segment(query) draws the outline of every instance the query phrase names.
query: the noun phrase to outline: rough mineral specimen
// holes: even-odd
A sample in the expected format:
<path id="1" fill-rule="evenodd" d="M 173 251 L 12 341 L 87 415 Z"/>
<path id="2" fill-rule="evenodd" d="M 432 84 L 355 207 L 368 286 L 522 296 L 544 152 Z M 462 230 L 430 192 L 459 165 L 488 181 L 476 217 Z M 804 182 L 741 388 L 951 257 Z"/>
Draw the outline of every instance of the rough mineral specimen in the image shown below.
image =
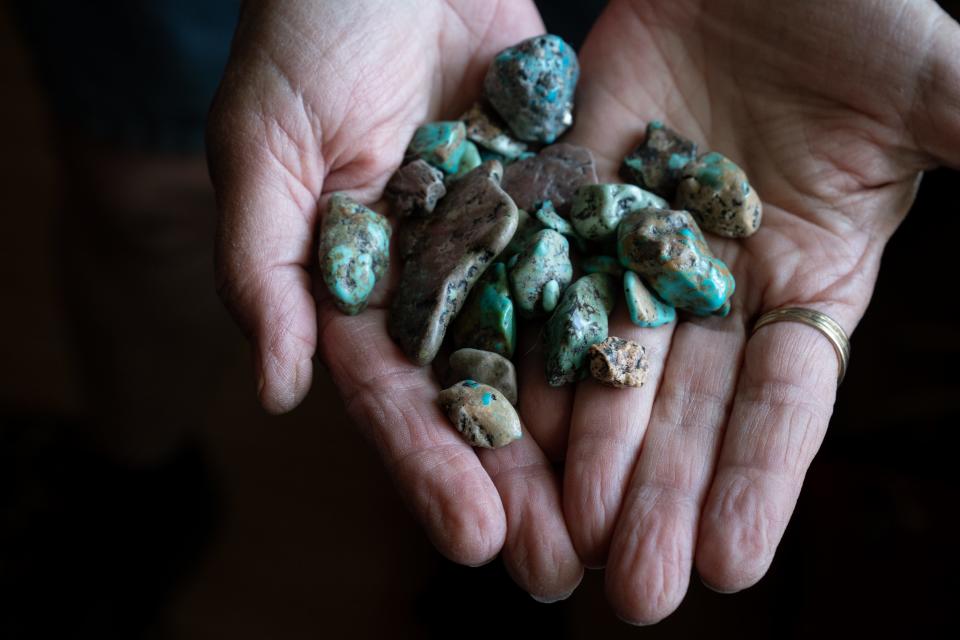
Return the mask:
<path id="1" fill-rule="evenodd" d="M 503 262 L 497 262 L 490 266 L 471 291 L 466 303 L 454 321 L 452 333 L 454 345 L 458 348 L 469 347 L 499 354 L 508 358 L 512 357 L 516 342 L 516 326 L 513 303 L 510 294 L 506 268 Z M 456 379 L 472 378 L 486 382 L 482 377 L 466 375 Z"/>
<path id="2" fill-rule="evenodd" d="M 623 160 L 622 173 L 625 179 L 669 200 L 673 199 L 685 165 L 696 158 L 697 145 L 664 125 L 658 121 L 653 121 L 648 124 L 644 142 Z"/>
<path id="3" fill-rule="evenodd" d="M 437 203 L 446 193 L 442 172 L 432 166 L 421 158 L 400 167 L 388 183 L 385 190 L 385 195 L 398 214 L 403 216 L 415 213 L 429 213 L 433 211 Z"/>
<path id="4" fill-rule="evenodd" d="M 449 178 L 451 180 L 456 180 L 461 178 L 482 164 L 482 159 L 476 145 L 468 140 L 463 143 L 464 151 L 460 161 L 457 173 Z"/>
<path id="5" fill-rule="evenodd" d="M 638 275 L 632 271 L 625 271 L 623 280 L 626 302 L 631 322 L 636 325 L 647 328 L 657 327 L 672 322 L 676 319 L 676 312 L 674 308 L 662 302 L 644 285 Z"/>
<path id="6" fill-rule="evenodd" d="M 516 405 L 518 399 L 516 374 L 514 366 L 510 360 L 497 353 L 471 348 L 464 348 L 456 351 L 449 357 L 449 364 L 450 368 L 448 378 L 454 381 L 471 379 L 499 390 L 508 400 L 511 404 Z"/>
<path id="7" fill-rule="evenodd" d="M 520 253 L 527 245 L 532 237 L 545 227 L 534 217 L 529 214 L 524 209 L 518 209 L 518 225 L 515 234 L 501 255 L 504 259 L 508 259 L 513 256 Z"/>
<path id="8" fill-rule="evenodd" d="M 623 276 L 624 270 L 617 258 L 605 255 L 592 255 L 582 260 L 580 266 L 585 274 L 598 273 L 602 273 L 619 278 Z"/>
<path id="9" fill-rule="evenodd" d="M 557 213 L 555 208 L 550 200 L 546 200 L 538 205 L 533 213 L 534 216 L 543 227 L 554 230 L 568 238 L 568 240 L 572 241 L 581 252 L 586 252 L 587 248 L 583 238 L 577 232 L 571 223 Z"/>
<path id="10" fill-rule="evenodd" d="M 512 138 L 505 129 L 506 125 L 500 121 L 499 117 L 492 113 L 480 103 L 475 103 L 468 112 L 460 118 L 465 124 L 468 139 L 487 150 L 495 153 L 506 159 L 515 159 L 527 150 L 527 145 Z"/>
<path id="11" fill-rule="evenodd" d="M 457 173 L 462 156 L 467 148 L 464 144 L 466 137 L 466 129 L 463 122 L 457 121 L 428 123 L 418 128 L 408 147 L 406 155 L 409 160 L 420 158 L 449 175 Z"/>
<path id="12" fill-rule="evenodd" d="M 318 253 L 320 271 L 338 309 L 347 314 L 356 315 L 364 309 L 375 284 L 385 274 L 389 261 L 389 250 L 391 227 L 386 218 L 340 193 L 334 193 L 330 199 L 328 210 L 322 221 Z"/>
<path id="13" fill-rule="evenodd" d="M 560 216 L 566 216 L 570 208 L 570 203 L 577 190 L 584 185 L 598 182 L 593 154 L 586 148 L 568 144 L 556 144 L 545 148 L 535 156 L 519 159 L 505 169 L 502 187 L 512 197 L 519 208 L 532 212 L 539 203 L 550 199 Z"/>
<path id="14" fill-rule="evenodd" d="M 560 136 L 573 123 L 573 101 L 579 74 L 579 65 L 575 51 L 558 36 L 542 35 L 524 41 L 497 54 L 488 70 L 484 84 L 486 98 L 520 140 L 550 144 Z"/>
<path id="15" fill-rule="evenodd" d="M 595 379 L 606 385 L 618 388 L 642 386 L 646 380 L 649 364 L 645 354 L 645 347 L 635 342 L 611 336 L 600 343 L 592 345 L 589 350 L 590 372 Z"/>
<path id="16" fill-rule="evenodd" d="M 619 224 L 623 217 L 632 212 L 649 207 L 668 208 L 668 203 L 662 198 L 633 185 L 623 184 L 591 184 L 582 186 L 575 194 L 570 212 L 571 221 L 577 232 L 587 240 L 600 241 L 615 235 Z"/>
<path id="17" fill-rule="evenodd" d="M 569 244 L 563 236 L 550 229 L 543 229 L 533 236 L 525 249 L 508 263 L 508 277 L 518 313 L 524 317 L 532 317 L 553 311 L 557 301 L 556 296 L 569 285 L 573 275 L 573 269 L 569 254 Z M 549 296 L 544 296 L 546 288 L 550 289 Z"/>
<path id="18" fill-rule="evenodd" d="M 500 448 L 522 437 L 521 423 L 515 410 L 503 393 L 490 386 L 468 379 L 440 392 L 438 400 L 441 406 L 455 427 L 471 445 L 487 448 Z"/>
<path id="19" fill-rule="evenodd" d="M 724 305 L 733 293 L 735 285 L 733 277 L 726 265 L 712 254 L 696 222 L 688 212 L 650 208 L 628 215 L 622 222 L 618 231 L 618 257 L 622 265 L 640 275 L 662 300 L 675 307 L 685 309 L 700 315 L 706 315 L 723 309 Z"/>
<path id="20" fill-rule="evenodd" d="M 390 334 L 412 360 L 422 366 L 434 360 L 448 327 L 462 307 L 472 287 L 493 260 L 505 247 L 515 232 L 518 216 L 516 206 L 499 185 L 503 167 L 498 162 L 492 161 L 482 165 L 453 185 L 449 193 L 438 205 L 433 215 L 420 225 L 407 255 L 397 292 L 392 303 L 388 326 Z"/>
<path id="21" fill-rule="evenodd" d="M 762 203 L 756 191 L 752 189 L 743 170 L 734 163 L 719 153 L 708 153 L 685 167 L 677 192 L 676 206 L 691 212 L 704 230 L 726 237 L 739 238 L 750 236 L 759 228 L 762 215 Z"/>
<path id="22" fill-rule="evenodd" d="M 611 277 L 601 273 L 595 273 L 583 277 L 568 287 L 556 309 L 547 322 L 544 333 L 545 365 L 548 384 L 558 386 L 577 381 L 585 375 L 586 356 L 590 347 L 606 338 L 608 330 L 608 315 L 612 310 L 615 299 L 614 285 Z"/>

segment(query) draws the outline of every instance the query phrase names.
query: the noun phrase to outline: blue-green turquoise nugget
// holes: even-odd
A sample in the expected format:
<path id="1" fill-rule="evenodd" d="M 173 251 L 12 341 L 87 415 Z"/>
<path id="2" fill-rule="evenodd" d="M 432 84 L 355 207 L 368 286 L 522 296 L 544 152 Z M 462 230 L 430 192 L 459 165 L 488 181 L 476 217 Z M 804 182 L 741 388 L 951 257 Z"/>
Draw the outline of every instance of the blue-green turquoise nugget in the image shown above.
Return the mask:
<path id="1" fill-rule="evenodd" d="M 546 324 L 544 332 L 545 365 L 548 384 L 558 386 L 577 381 L 586 375 L 587 354 L 591 346 L 606 340 L 608 333 L 608 315 L 612 311 L 616 295 L 612 277 L 596 272 L 583 277 L 567 288 L 560 302 Z"/>
<path id="2" fill-rule="evenodd" d="M 524 317 L 532 317 L 553 311 L 556 301 L 557 288 L 561 292 L 569 285 L 573 275 L 573 268 L 570 260 L 568 241 L 560 234 L 550 229 L 544 229 L 535 234 L 523 251 L 510 261 L 508 277 L 518 313 Z M 548 296 L 543 294 L 548 289 Z"/>
<path id="3" fill-rule="evenodd" d="M 652 121 L 647 125 L 645 141 L 624 159 L 621 172 L 625 179 L 665 198 L 672 200 L 677 189 L 685 165 L 696 158 L 697 145 L 658 121 Z"/>
<path id="4" fill-rule="evenodd" d="M 471 291 L 463 308 L 457 316 L 452 329 L 453 342 L 457 349 L 469 348 L 496 353 L 509 359 L 513 355 L 516 342 L 516 327 L 513 302 L 510 295 L 506 267 L 501 261 L 490 266 Z"/>
<path id="5" fill-rule="evenodd" d="M 735 289 L 734 278 L 725 264 L 713 255 L 693 217 L 689 212 L 649 208 L 629 215 L 621 223 L 618 233 L 618 257 L 622 265 L 640 275 L 662 300 L 675 307 L 701 315 L 722 311 Z"/>
<path id="6" fill-rule="evenodd" d="M 580 235 L 587 240 L 600 241 L 615 235 L 619 224 L 627 214 L 649 207 L 668 208 L 669 204 L 662 198 L 633 185 L 625 184 L 588 184 L 579 188 L 572 203 L 570 218 L 573 226 Z"/>
<path id="7" fill-rule="evenodd" d="M 559 215 L 556 210 L 551 200 L 545 200 L 537 205 L 533 213 L 538 222 L 546 228 L 554 230 L 563 235 L 573 242 L 581 252 L 586 252 L 586 245 L 583 239 L 569 221 Z"/>
<path id="8" fill-rule="evenodd" d="M 467 148 L 465 144 L 466 138 L 466 128 L 463 122 L 456 121 L 434 122 L 423 125 L 417 129 L 407 149 L 407 156 L 409 160 L 420 158 L 449 175 L 456 174 L 459 169 L 460 162 Z"/>
<path id="9" fill-rule="evenodd" d="M 632 271 L 625 271 L 623 280 L 626 302 L 631 322 L 641 327 L 650 328 L 661 326 L 672 322 L 677 318 L 675 309 L 659 300 L 643 283 L 637 274 Z"/>
<path id="10" fill-rule="evenodd" d="M 355 316 L 365 308 L 367 300 L 377 281 L 383 277 L 388 265 L 391 228 L 386 218 L 340 193 L 334 193 L 330 199 L 328 210 L 322 221 L 318 254 L 321 273 L 324 281 L 332 294 L 335 305 L 343 312 Z"/>
<path id="11" fill-rule="evenodd" d="M 482 159 L 479 151 L 476 145 L 468 140 L 463 143 L 464 151 L 460 161 L 457 173 L 450 177 L 450 179 L 458 179 L 464 176 L 474 169 L 482 164 Z"/>
<path id="12" fill-rule="evenodd" d="M 511 240 L 500 256 L 504 259 L 508 259 L 522 252 L 534 235 L 545 227 L 535 218 L 522 209 L 518 209 L 518 223 L 517 228 Z"/>
<path id="13" fill-rule="evenodd" d="M 579 65 L 575 51 L 557 35 L 542 35 L 524 41 L 497 54 L 489 68 L 484 83 L 484 91 L 489 102 L 510 127 L 517 138 L 529 142 L 552 143 L 572 124 L 574 94 L 579 75 Z"/>
<path id="14" fill-rule="evenodd" d="M 605 255 L 593 255 L 582 260 L 580 266 L 585 274 L 600 273 L 604 273 L 619 278 L 623 276 L 624 270 L 617 259 L 613 257 Z"/>

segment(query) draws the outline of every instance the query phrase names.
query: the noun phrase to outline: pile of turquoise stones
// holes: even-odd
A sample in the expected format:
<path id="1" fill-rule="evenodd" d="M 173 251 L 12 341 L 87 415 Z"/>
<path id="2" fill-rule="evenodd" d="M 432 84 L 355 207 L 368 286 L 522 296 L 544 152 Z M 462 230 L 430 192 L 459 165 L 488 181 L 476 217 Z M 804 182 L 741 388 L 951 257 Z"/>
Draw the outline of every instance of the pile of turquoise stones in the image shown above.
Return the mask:
<path id="1" fill-rule="evenodd" d="M 432 364 L 446 344 L 453 350 L 441 375 L 449 385 L 437 399 L 456 428 L 474 446 L 498 448 L 523 435 L 515 409 L 518 391 L 512 358 L 516 350 L 517 320 L 541 321 L 547 382 L 556 387 L 592 376 L 600 382 L 614 387 L 637 387 L 644 383 L 648 365 L 643 345 L 608 335 L 608 318 L 622 289 L 631 321 L 641 327 L 657 327 L 677 320 L 677 310 L 700 316 L 729 314 L 735 283 L 728 266 L 712 254 L 701 229 L 724 237 L 743 238 L 758 230 L 762 203 L 739 167 L 717 152 L 698 155 L 697 145 L 657 121 L 648 124 L 643 143 L 625 158 L 621 172 L 626 184 L 599 184 L 591 151 L 557 141 L 571 125 L 579 65 L 572 47 L 556 36 L 544 34 L 497 54 L 485 77 L 483 98 L 458 120 L 425 124 L 415 132 L 405 159 L 384 192 L 399 220 L 395 247 L 403 267 L 388 319 L 388 332 L 411 360 L 420 365 Z M 384 217 L 341 195 L 335 195 L 322 225 L 319 256 L 322 275 L 341 311 L 358 314 L 387 263 L 390 226 Z"/>

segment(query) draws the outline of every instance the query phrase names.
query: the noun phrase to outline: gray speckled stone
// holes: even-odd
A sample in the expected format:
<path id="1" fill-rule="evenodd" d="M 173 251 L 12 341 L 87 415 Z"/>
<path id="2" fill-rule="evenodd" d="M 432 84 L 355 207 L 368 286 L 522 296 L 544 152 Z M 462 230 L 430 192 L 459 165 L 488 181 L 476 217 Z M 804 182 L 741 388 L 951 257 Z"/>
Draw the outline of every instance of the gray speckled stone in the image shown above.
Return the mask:
<path id="1" fill-rule="evenodd" d="M 545 366 L 548 385 L 559 386 L 584 378 L 587 353 L 592 345 L 601 342 L 608 336 L 608 315 L 612 310 L 616 296 L 613 279 L 604 273 L 594 273 L 581 278 L 567 289 L 556 309 L 547 322 L 543 335 L 545 351 Z"/>
<path id="2" fill-rule="evenodd" d="M 520 420 L 513 406 L 500 391 L 493 387 L 470 380 L 464 380 L 451 387 L 440 392 L 438 400 L 442 408 L 455 427 L 471 445 L 486 448 L 500 448 L 522 437 L 522 430 Z"/>
<path id="3" fill-rule="evenodd" d="M 625 184 L 592 184 L 581 187 L 575 195 L 570 212 L 570 218 L 573 226 L 584 239 L 595 241 L 601 241 L 615 235 L 620 222 L 628 213 L 649 207 L 666 208 L 670 205 L 662 198 L 633 185 Z"/>
<path id="4" fill-rule="evenodd" d="M 743 170 L 737 165 L 722 155 L 714 152 L 706 154 L 694 162 L 687 164 L 677 191 L 676 202 L 677 207 L 691 212 L 704 230 L 726 237 L 741 238 L 753 235 L 761 225 L 762 205 L 759 195 L 751 187 Z"/>
<path id="5" fill-rule="evenodd" d="M 463 305 L 473 285 L 492 261 L 505 247 L 515 232 L 518 216 L 516 206 L 499 185 L 502 169 L 498 161 L 489 161 L 456 182 L 430 218 L 418 228 L 418 234 L 407 251 L 400 282 L 391 307 L 388 325 L 389 332 L 408 356 L 417 364 L 424 365 L 432 361 L 440 347 L 448 327 Z"/>
<path id="6" fill-rule="evenodd" d="M 645 354 L 645 347 L 635 342 L 612 336 L 608 336 L 603 342 L 591 346 L 589 350 L 590 371 L 592 376 L 601 383 L 615 388 L 634 387 L 641 387 L 646 380 L 649 367 L 649 362 Z"/>
<path id="7" fill-rule="evenodd" d="M 572 280 L 573 269 L 569 254 L 569 245 L 567 239 L 553 229 L 544 229 L 533 236 L 525 249 L 508 263 L 508 278 L 517 312 L 524 317 L 533 317 L 552 312 L 554 308 L 544 296 L 545 290 L 550 282 L 556 282 L 557 293 L 562 292 Z"/>
<path id="8" fill-rule="evenodd" d="M 399 168 L 394 174 L 385 189 L 385 196 L 394 208 L 395 212 L 402 216 L 414 213 L 429 213 L 433 211 L 437 203 L 446 193 L 443 172 L 433 167 L 423 159 L 418 159 Z"/>
<path id="9" fill-rule="evenodd" d="M 456 350 L 449 358 L 450 371 L 448 377 L 452 382 L 457 381 L 471 379 L 500 390 L 512 405 L 516 405 L 518 400 L 516 372 L 513 363 L 505 357 L 493 352 L 469 348 Z"/>
<path id="10" fill-rule="evenodd" d="M 594 157 L 589 149 L 569 144 L 556 144 L 545 148 L 535 156 L 521 159 L 511 164 L 505 169 L 502 187 L 514 200 L 518 207 L 529 212 L 535 211 L 537 205 L 543 201 L 550 200 L 560 215 L 566 217 L 575 193 L 582 185 L 597 183 L 597 176 Z"/>

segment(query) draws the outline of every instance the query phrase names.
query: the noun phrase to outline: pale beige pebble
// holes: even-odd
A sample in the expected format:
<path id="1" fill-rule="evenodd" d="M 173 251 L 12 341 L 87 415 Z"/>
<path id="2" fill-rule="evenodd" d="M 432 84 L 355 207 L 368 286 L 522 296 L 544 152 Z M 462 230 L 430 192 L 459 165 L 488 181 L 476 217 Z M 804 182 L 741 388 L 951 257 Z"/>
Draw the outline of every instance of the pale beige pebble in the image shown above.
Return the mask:
<path id="1" fill-rule="evenodd" d="M 471 445 L 491 449 L 500 448 L 522 437 L 521 423 L 518 414 L 505 395 L 495 388 L 472 380 L 464 380 L 440 392 L 438 399 L 441 406 L 455 427 Z"/>
<path id="2" fill-rule="evenodd" d="M 454 352 L 449 359 L 449 370 L 448 379 L 457 381 L 471 379 L 492 387 L 501 391 L 511 404 L 516 405 L 518 399 L 515 367 L 511 361 L 498 353 L 472 348 L 463 348 Z"/>
<path id="3" fill-rule="evenodd" d="M 646 380 L 649 367 L 649 362 L 645 353 L 645 347 L 638 343 L 609 335 L 603 342 L 592 345 L 589 350 L 588 355 L 591 373 L 594 378 L 603 384 L 617 388 L 642 386 Z"/>

